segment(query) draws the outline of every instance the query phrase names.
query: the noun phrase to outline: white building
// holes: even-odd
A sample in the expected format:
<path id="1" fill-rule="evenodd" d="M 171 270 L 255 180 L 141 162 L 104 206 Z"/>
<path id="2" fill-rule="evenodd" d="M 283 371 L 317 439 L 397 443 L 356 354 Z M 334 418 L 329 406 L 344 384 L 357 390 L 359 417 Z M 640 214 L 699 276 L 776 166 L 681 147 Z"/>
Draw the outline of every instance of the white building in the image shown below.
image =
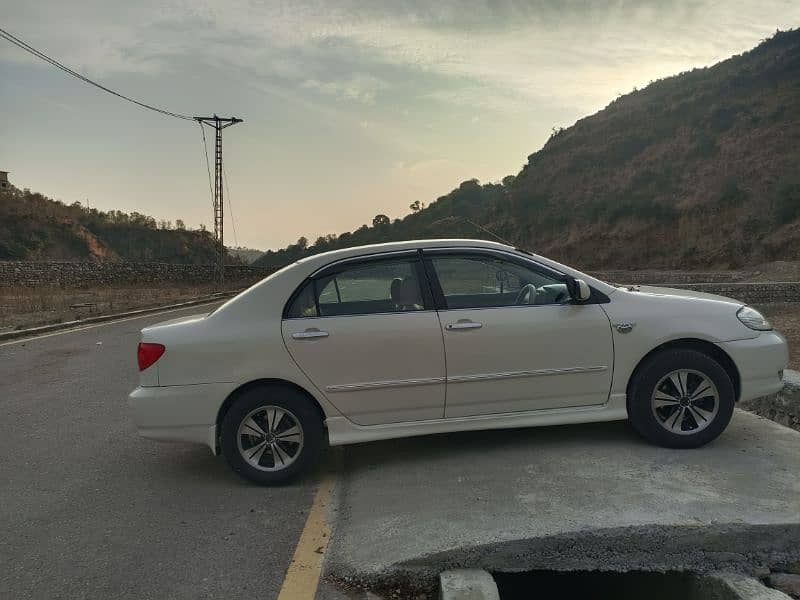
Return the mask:
<path id="1" fill-rule="evenodd" d="M 8 180 L 8 172 L 2 171 L 0 171 L 0 189 L 10 189 L 11 185 Z"/>

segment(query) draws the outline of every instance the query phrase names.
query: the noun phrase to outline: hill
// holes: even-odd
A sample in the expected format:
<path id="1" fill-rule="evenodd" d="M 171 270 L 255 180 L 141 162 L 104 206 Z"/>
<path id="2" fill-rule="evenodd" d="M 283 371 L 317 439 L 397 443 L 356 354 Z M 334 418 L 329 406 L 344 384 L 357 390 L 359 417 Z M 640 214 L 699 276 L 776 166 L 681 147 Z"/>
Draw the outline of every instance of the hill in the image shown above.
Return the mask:
<path id="1" fill-rule="evenodd" d="M 113 260 L 199 264 L 215 263 L 217 254 L 217 246 L 209 232 L 202 230 L 187 230 L 179 220 L 175 226 L 165 221 L 158 222 L 152 217 L 134 212 L 129 214 L 121 211 L 104 212 L 82 206 L 78 203 L 67 205 L 39 194 L 10 188 L 0 191 L 0 260 L 64 260 L 68 261 L 101 260 Z"/>
<path id="2" fill-rule="evenodd" d="M 606 108 L 554 133 L 542 148 L 531 155 L 520 173 L 501 182 L 481 185 L 477 180 L 467 181 L 426 207 L 414 203 L 410 216 L 390 222 L 383 214 L 354 232 L 320 238 L 312 245 L 304 238 L 282 250 L 269 251 L 254 264 L 280 266 L 308 254 L 357 244 L 413 238 L 460 236 L 493 238 L 479 226 L 530 250 L 588 269 L 615 268 L 733 268 L 771 261 L 797 259 L 800 244 L 800 30 L 780 32 L 748 52 L 717 64 L 667 78 L 614 100 Z"/>
<path id="3" fill-rule="evenodd" d="M 248 264 L 252 263 L 263 255 L 263 251 L 245 247 L 234 246 L 236 247 L 228 247 L 227 250 L 230 255 L 239 258 L 243 263 Z"/>

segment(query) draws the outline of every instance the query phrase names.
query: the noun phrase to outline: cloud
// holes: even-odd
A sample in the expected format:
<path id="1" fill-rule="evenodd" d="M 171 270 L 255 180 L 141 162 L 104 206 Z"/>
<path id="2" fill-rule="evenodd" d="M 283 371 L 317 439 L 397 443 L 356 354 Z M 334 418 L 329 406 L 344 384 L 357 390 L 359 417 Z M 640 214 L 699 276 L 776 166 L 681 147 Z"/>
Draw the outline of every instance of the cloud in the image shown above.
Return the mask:
<path id="1" fill-rule="evenodd" d="M 11 12 L 9 27 L 63 57 L 66 62 L 90 74 L 131 73 L 158 74 L 180 61 L 233 66 L 255 76 L 273 79 L 303 93 L 321 94 L 370 106 L 399 85 L 409 96 L 490 111 L 524 111 L 548 102 L 569 103 L 581 111 L 601 106 L 619 93 L 644 84 L 650 79 L 715 61 L 751 46 L 779 26 L 787 27 L 800 19 L 800 5 L 792 0 L 755 3 L 739 0 L 728 2 L 666 0 L 586 2 L 574 0 L 441 0 L 435 4 L 418 0 L 342 0 L 330 3 L 319 0 L 263 3 L 252 0 L 146 0 L 135 4 L 95 0 L 68 7 L 55 0 Z M 3 50 L 1 60 L 20 60 L 19 56 Z"/>
<path id="2" fill-rule="evenodd" d="M 373 76 L 357 73 L 344 80 L 338 80 L 320 81 L 316 79 L 307 79 L 302 84 L 302 88 L 313 90 L 345 100 L 358 102 L 366 104 L 374 104 L 377 94 L 389 86 L 386 82 Z"/>

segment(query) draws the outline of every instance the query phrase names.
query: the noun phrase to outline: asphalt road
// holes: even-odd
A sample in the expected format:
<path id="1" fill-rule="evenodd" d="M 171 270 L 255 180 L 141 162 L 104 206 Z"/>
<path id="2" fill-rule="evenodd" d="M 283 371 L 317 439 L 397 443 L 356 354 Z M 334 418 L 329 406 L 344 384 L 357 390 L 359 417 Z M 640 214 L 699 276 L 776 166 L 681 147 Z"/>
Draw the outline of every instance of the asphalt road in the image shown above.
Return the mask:
<path id="1" fill-rule="evenodd" d="M 6 345 L 0 345 L 0 532 L 0 598 L 253 598 L 276 598 L 314 496 L 316 476 L 282 488 L 259 488 L 243 482 L 203 446 L 161 444 L 139 438 L 128 414 L 126 397 L 137 381 L 135 351 L 140 328 L 162 320 L 207 311 L 204 306 Z"/>

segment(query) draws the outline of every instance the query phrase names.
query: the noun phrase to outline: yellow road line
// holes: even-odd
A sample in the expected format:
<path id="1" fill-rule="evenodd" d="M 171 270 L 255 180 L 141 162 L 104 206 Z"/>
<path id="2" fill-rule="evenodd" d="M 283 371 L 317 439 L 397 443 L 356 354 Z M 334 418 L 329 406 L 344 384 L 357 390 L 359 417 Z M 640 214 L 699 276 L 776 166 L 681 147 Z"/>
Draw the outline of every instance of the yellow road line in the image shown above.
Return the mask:
<path id="1" fill-rule="evenodd" d="M 327 521 L 326 512 L 336 480 L 335 473 L 328 472 L 323 478 L 317 491 L 293 557 L 288 569 L 282 586 L 278 596 L 278 600 L 314 600 L 321 574 L 323 559 L 330 536 L 330 527 Z"/>

